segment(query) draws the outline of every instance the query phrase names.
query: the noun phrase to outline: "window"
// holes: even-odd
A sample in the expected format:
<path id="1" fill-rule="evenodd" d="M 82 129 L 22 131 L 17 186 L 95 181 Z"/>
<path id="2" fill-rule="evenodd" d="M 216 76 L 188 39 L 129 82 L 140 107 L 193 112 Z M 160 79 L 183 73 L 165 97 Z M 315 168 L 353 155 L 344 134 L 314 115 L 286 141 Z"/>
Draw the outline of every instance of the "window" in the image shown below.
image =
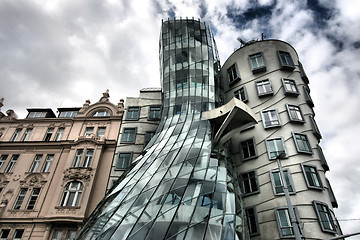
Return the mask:
<path id="1" fill-rule="evenodd" d="M 270 80 L 268 79 L 264 80 L 258 81 L 255 82 L 258 95 L 258 96 L 262 96 L 271 95 L 273 94 L 273 92 Z"/>
<path id="2" fill-rule="evenodd" d="M 34 188 L 31 194 L 27 207 L 28 210 L 30 210 L 34 209 L 35 204 L 38 198 L 40 192 L 40 188 Z"/>
<path id="3" fill-rule="evenodd" d="M 257 153 L 255 143 L 254 138 L 250 139 L 249 139 L 240 143 L 241 152 L 241 156 L 242 160 L 247 160 L 252 159 L 257 157 Z"/>
<path id="4" fill-rule="evenodd" d="M 9 233 L 10 233 L 10 229 L 2 229 L 0 235 L 0 239 L 4 239 L 4 240 L 8 239 Z"/>
<path id="5" fill-rule="evenodd" d="M 24 231 L 24 229 L 16 229 L 14 235 L 13 240 L 20 240 L 22 238 Z"/>
<path id="6" fill-rule="evenodd" d="M 76 167 L 75 168 L 80 166 L 80 164 L 83 152 L 83 149 L 78 149 L 76 152 L 76 154 L 73 162 L 72 167 Z"/>
<path id="7" fill-rule="evenodd" d="M 145 146 L 150 142 L 152 138 L 155 134 L 155 132 L 146 132 L 145 135 Z"/>
<path id="8" fill-rule="evenodd" d="M 321 145 L 317 145 L 317 148 L 318 152 L 321 165 L 325 171 L 328 171 L 329 170 L 329 166 L 328 165 L 324 154 L 321 147 L 319 146 Z"/>
<path id="9" fill-rule="evenodd" d="M 313 201 L 314 208 L 318 218 L 319 223 L 321 227 L 322 231 L 326 232 L 330 232 L 335 233 L 336 231 L 336 227 L 331 213 L 329 209 L 327 204 L 321 202 L 315 201 Z"/>
<path id="10" fill-rule="evenodd" d="M 298 89 L 294 80 L 290 79 L 283 78 L 282 81 L 283 86 L 285 93 L 285 95 L 290 95 L 295 96 L 299 95 L 299 93 Z"/>
<path id="11" fill-rule="evenodd" d="M 175 105 L 174 108 L 174 115 L 181 114 L 181 105 Z"/>
<path id="12" fill-rule="evenodd" d="M 241 180 L 241 184 L 242 190 L 245 196 L 248 195 L 250 195 L 261 192 L 260 191 L 258 185 L 257 176 L 255 171 L 248 171 L 250 172 L 242 173 L 240 176 Z"/>
<path id="13" fill-rule="evenodd" d="M 310 95 L 310 90 L 308 86 L 303 86 L 304 95 L 306 103 L 311 107 L 314 107 L 314 104 Z"/>
<path id="14" fill-rule="evenodd" d="M 0 170 L 5 163 L 7 159 L 8 155 L 1 155 L 0 160 Z"/>
<path id="15" fill-rule="evenodd" d="M 45 135 L 44 140 L 45 141 L 50 141 L 52 135 L 54 130 L 54 128 L 48 128 L 48 129 Z"/>
<path id="16" fill-rule="evenodd" d="M 82 193 L 83 187 L 82 183 L 77 181 L 72 181 L 74 182 L 69 182 L 66 186 L 64 192 L 61 202 L 61 206 L 73 207 L 79 205 L 80 198 Z"/>
<path id="17" fill-rule="evenodd" d="M 132 153 L 118 153 L 118 159 L 116 165 L 116 169 L 127 169 L 129 166 L 131 162 L 132 157 Z"/>
<path id="18" fill-rule="evenodd" d="M 326 177 L 325 179 L 326 183 L 328 187 L 328 191 L 331 204 L 333 208 L 338 208 L 338 204 L 334 193 L 330 184 L 329 180 Z"/>
<path id="19" fill-rule="evenodd" d="M 302 64 L 300 63 L 302 62 L 297 62 L 299 63 L 300 75 L 303 80 L 306 84 L 309 84 L 309 80 L 305 72 Z"/>
<path id="20" fill-rule="evenodd" d="M 51 239 L 54 240 L 61 240 L 62 236 L 62 230 L 54 230 L 53 234 Z"/>
<path id="21" fill-rule="evenodd" d="M 277 156 L 278 156 L 282 153 L 285 153 L 287 156 L 287 153 L 283 139 L 280 137 L 276 138 L 268 139 L 266 141 L 266 145 L 268 153 L 269 159 L 271 160 L 275 160 Z"/>
<path id="22" fill-rule="evenodd" d="M 20 209 L 23 202 L 28 189 L 26 188 L 21 188 L 19 192 L 18 196 L 15 202 L 13 209 L 17 210 Z"/>
<path id="23" fill-rule="evenodd" d="M 280 118 L 278 113 L 277 110 L 265 110 L 261 112 L 261 115 L 263 123 L 264 128 L 276 127 L 281 126 Z"/>
<path id="24" fill-rule="evenodd" d="M 312 115 L 310 116 L 309 117 L 312 128 L 312 131 L 315 137 L 319 140 L 322 138 L 320 131 L 315 120 L 313 116 Z"/>
<path id="25" fill-rule="evenodd" d="M 39 166 L 43 155 L 41 154 L 36 154 L 32 164 L 30 168 L 29 172 L 36 172 Z"/>
<path id="26" fill-rule="evenodd" d="M 317 169 L 316 166 L 306 164 L 302 164 L 302 168 L 303 172 L 308 188 L 321 189 L 322 191 L 323 187 L 322 182 L 321 180 Z"/>
<path id="27" fill-rule="evenodd" d="M 122 135 L 121 142 L 124 143 L 134 143 L 135 141 L 136 128 L 124 128 Z"/>
<path id="28" fill-rule="evenodd" d="M 245 86 L 242 87 L 233 92 L 234 96 L 235 97 L 244 102 L 247 102 L 248 100 L 248 98 Z"/>
<path id="29" fill-rule="evenodd" d="M 93 155 L 94 150 L 92 149 L 87 149 L 85 157 L 83 163 L 82 167 L 86 167 L 85 168 L 90 166 Z"/>
<path id="30" fill-rule="evenodd" d="M 274 193 L 276 195 L 280 195 L 284 194 L 283 183 L 280 175 L 280 171 L 278 170 L 274 170 L 270 172 L 270 175 Z M 294 185 L 290 174 L 290 171 L 286 169 L 283 170 L 283 171 L 289 193 L 295 193 L 294 189 Z"/>
<path id="31" fill-rule="evenodd" d="M 252 72 L 255 73 L 266 71 L 266 67 L 265 63 L 264 58 L 261 52 L 249 56 L 249 58 L 251 66 Z"/>
<path id="32" fill-rule="evenodd" d="M 294 237 L 294 227 L 291 220 L 288 208 L 284 207 L 278 207 L 280 208 L 276 208 L 276 218 L 280 235 L 281 238 L 285 238 Z M 300 219 L 296 208 L 294 208 L 294 211 L 296 219 L 297 222 L 300 223 Z M 299 231 L 301 235 L 303 235 L 302 232 L 301 228 L 299 226 Z"/>
<path id="33" fill-rule="evenodd" d="M 303 115 L 299 106 L 294 105 L 286 104 L 287 109 L 290 120 L 291 121 L 301 122 L 303 123 L 305 122 L 304 119 Z"/>
<path id="34" fill-rule="evenodd" d="M 28 116 L 28 118 L 42 118 L 46 117 L 46 112 L 30 112 Z"/>
<path id="35" fill-rule="evenodd" d="M 101 117 L 110 116 L 109 112 L 108 112 L 104 110 L 100 110 L 102 111 L 98 111 L 93 114 L 93 117 Z"/>
<path id="36" fill-rule="evenodd" d="M 84 136 L 89 136 L 89 135 L 93 134 L 94 130 L 94 127 L 86 127 L 84 134 Z"/>
<path id="37" fill-rule="evenodd" d="M 260 234 L 258 222 L 257 215 L 256 207 L 249 207 L 245 209 L 245 211 L 247 223 L 248 228 L 250 236 L 260 235 L 258 234 Z"/>
<path id="38" fill-rule="evenodd" d="M 54 158 L 54 155 L 52 154 L 48 154 L 46 157 L 44 164 L 42 168 L 41 172 L 49 172 L 50 167 L 52 162 Z"/>
<path id="39" fill-rule="evenodd" d="M 68 230 L 66 235 L 66 239 L 64 240 L 75 240 L 76 235 L 76 231 L 74 230 Z"/>
<path id="40" fill-rule="evenodd" d="M 150 109 L 149 113 L 149 117 L 147 117 L 151 120 L 156 120 L 160 119 L 161 111 L 161 107 L 159 106 L 151 106 Z"/>
<path id="41" fill-rule="evenodd" d="M 126 116 L 126 120 L 138 120 L 139 118 L 140 108 L 138 107 L 128 107 L 127 115 Z"/>
<path id="42" fill-rule="evenodd" d="M 10 141 L 16 141 L 18 138 L 22 130 L 23 129 L 15 129 L 15 131 Z"/>
<path id="43" fill-rule="evenodd" d="M 32 131 L 32 130 L 33 129 L 29 128 L 27 129 L 26 129 L 24 134 L 21 140 L 23 141 L 27 141 Z"/>
<path id="44" fill-rule="evenodd" d="M 227 69 L 227 72 L 229 80 L 229 84 L 232 84 L 241 79 L 240 76 L 237 65 L 235 62 L 232 66 Z"/>
<path id="45" fill-rule="evenodd" d="M 20 155 L 13 155 L 5 170 L 6 173 L 10 173 L 12 172 L 17 160 L 18 160 L 19 156 Z"/>
<path id="46" fill-rule="evenodd" d="M 63 111 L 65 112 L 60 112 L 59 118 L 65 118 L 76 117 L 78 113 L 77 111 Z"/>
<path id="47" fill-rule="evenodd" d="M 293 134 L 293 138 L 298 152 L 311 154 L 313 153 L 312 150 L 310 143 L 307 137 L 307 135 L 299 133 L 291 133 Z"/>
<path id="48" fill-rule="evenodd" d="M 56 133 L 54 141 L 60 141 L 62 138 L 64 132 L 64 128 L 58 128 L 57 133 Z"/>
<path id="49" fill-rule="evenodd" d="M 98 137 L 105 136 L 106 128 L 107 127 L 98 127 L 97 131 L 97 135 Z"/>
<path id="50" fill-rule="evenodd" d="M 290 53 L 283 51 L 279 51 L 278 54 L 282 68 L 282 69 L 286 70 L 290 70 L 291 71 L 295 69 L 295 66 L 291 57 Z"/>

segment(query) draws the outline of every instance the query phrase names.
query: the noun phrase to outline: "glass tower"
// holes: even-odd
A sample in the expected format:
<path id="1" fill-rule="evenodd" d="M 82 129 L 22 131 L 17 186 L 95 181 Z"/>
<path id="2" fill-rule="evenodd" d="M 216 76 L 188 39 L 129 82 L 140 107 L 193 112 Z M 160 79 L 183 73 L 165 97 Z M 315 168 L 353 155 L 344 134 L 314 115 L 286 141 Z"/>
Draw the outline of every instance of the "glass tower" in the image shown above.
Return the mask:
<path id="1" fill-rule="evenodd" d="M 220 66 L 215 45 L 210 28 L 205 23 L 192 19 L 175 19 L 163 22 L 160 43 L 161 82 L 163 90 L 163 106 L 161 120 L 155 135 L 145 148 L 142 155 L 137 158 L 117 186 L 110 191 L 94 212 L 82 230 L 78 239 L 242 239 L 243 231 L 242 211 L 239 187 L 233 169 L 231 157 L 226 148 L 226 143 L 217 148 L 213 140 L 216 127 L 202 117 L 202 112 L 210 110 L 221 104 L 222 94 L 218 74 Z"/>

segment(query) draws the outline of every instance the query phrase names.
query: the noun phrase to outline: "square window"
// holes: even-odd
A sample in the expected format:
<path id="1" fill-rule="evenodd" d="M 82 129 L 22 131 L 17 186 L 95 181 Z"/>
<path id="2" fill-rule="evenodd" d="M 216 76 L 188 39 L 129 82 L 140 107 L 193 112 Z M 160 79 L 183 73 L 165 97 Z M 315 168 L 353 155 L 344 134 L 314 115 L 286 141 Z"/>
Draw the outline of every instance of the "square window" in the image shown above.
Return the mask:
<path id="1" fill-rule="evenodd" d="M 259 97 L 262 96 L 272 95 L 273 93 L 273 91 L 271 83 L 269 79 L 267 79 L 265 80 L 257 81 L 255 82 L 257 91 Z"/>
<path id="2" fill-rule="evenodd" d="M 295 81 L 291 79 L 289 79 L 283 78 L 282 81 L 283 86 L 285 94 L 286 95 L 294 96 L 298 96 L 300 94 L 296 85 Z"/>
<path id="3" fill-rule="evenodd" d="M 136 128 L 124 128 L 121 139 L 122 144 L 123 143 L 133 143 L 135 142 Z"/>
<path id="4" fill-rule="evenodd" d="M 245 86 L 242 87 L 238 89 L 233 92 L 234 97 L 244 102 L 247 102 L 248 100 L 248 98 Z"/>
<path id="5" fill-rule="evenodd" d="M 161 107 L 159 106 L 151 106 L 149 112 L 149 117 L 148 115 L 149 120 L 159 120 L 161 115 Z"/>
<path id="6" fill-rule="evenodd" d="M 229 84 L 232 84 L 238 81 L 240 81 L 240 76 L 237 65 L 235 62 L 234 64 L 227 69 L 227 72 L 229 80 Z"/>
<path id="7" fill-rule="evenodd" d="M 256 207 L 249 207 L 245 209 L 245 211 L 247 223 L 248 228 L 250 236 L 260 235 L 259 225 L 258 223 Z"/>
<path id="8" fill-rule="evenodd" d="M 84 134 L 84 136 L 88 136 L 92 135 L 94 131 L 94 127 L 86 127 Z"/>
<path id="9" fill-rule="evenodd" d="M 240 144 L 241 152 L 241 156 L 242 160 L 247 160 L 252 159 L 257 157 L 256 145 L 255 144 L 254 138 L 253 138 L 241 142 Z"/>
<path id="10" fill-rule="evenodd" d="M 266 145 L 268 153 L 269 159 L 271 160 L 275 160 L 281 153 L 285 153 L 287 157 L 287 153 L 283 139 L 280 137 L 277 138 L 267 139 L 266 141 Z"/>
<path id="11" fill-rule="evenodd" d="M 313 154 L 311 146 L 309 141 L 307 135 L 299 133 L 292 133 L 295 144 L 298 152 L 303 153 Z"/>
<path id="12" fill-rule="evenodd" d="M 294 105 L 286 104 L 286 106 L 290 120 L 290 121 L 304 123 L 305 121 L 303 115 L 299 106 Z"/>
<path id="13" fill-rule="evenodd" d="M 313 205 L 318 218 L 319 223 L 321 228 L 323 232 L 328 232 L 335 233 L 336 231 L 336 225 L 335 225 L 333 217 L 327 204 L 321 202 L 315 201 L 313 201 Z"/>
<path id="14" fill-rule="evenodd" d="M 275 195 L 284 195 L 284 191 L 283 180 L 281 177 L 280 171 L 278 170 L 274 170 L 270 172 L 270 176 L 273 188 L 274 194 Z M 290 193 L 295 194 L 294 185 L 291 176 L 290 171 L 287 169 L 283 169 L 283 174 L 285 178 L 289 194 Z"/>
<path id="15" fill-rule="evenodd" d="M 132 157 L 132 153 L 118 153 L 118 157 L 116 165 L 116 169 L 127 169 L 131 163 Z"/>
<path id="16" fill-rule="evenodd" d="M 126 120 L 137 120 L 139 119 L 140 107 L 128 107 L 127 115 L 126 116 Z"/>
<path id="17" fill-rule="evenodd" d="M 303 172 L 308 188 L 310 188 L 322 190 L 323 188 L 322 182 L 318 172 L 317 167 L 313 165 L 303 164 L 301 164 Z"/>
<path id="18" fill-rule="evenodd" d="M 263 123 L 264 128 L 268 128 L 281 126 L 280 118 L 278 113 L 277 110 L 265 110 L 261 112 L 261 115 Z"/>
<path id="19" fill-rule="evenodd" d="M 265 63 L 264 58 L 261 52 L 249 56 L 250 63 L 251 67 L 253 73 L 257 73 L 266 71 L 266 67 Z"/>
<path id="20" fill-rule="evenodd" d="M 254 194 L 261 192 L 260 191 L 258 184 L 257 175 L 255 171 L 253 169 L 252 171 L 241 173 L 240 177 L 241 181 L 241 188 L 244 194 L 244 196 L 246 196 Z"/>
<path id="21" fill-rule="evenodd" d="M 292 224 L 291 217 L 290 219 L 289 209 L 286 207 L 280 207 L 275 209 L 277 223 L 281 239 L 282 238 L 294 238 L 295 236 L 294 231 L 294 227 Z M 296 208 L 294 208 L 294 211 L 295 217 L 298 223 L 300 223 L 300 220 L 298 212 Z M 300 234 L 303 235 L 302 230 L 298 225 Z"/>
<path id="22" fill-rule="evenodd" d="M 100 137 L 105 136 L 106 128 L 107 127 L 98 127 L 97 132 L 97 136 Z"/>
<path id="23" fill-rule="evenodd" d="M 295 65 L 294 65 L 293 61 L 289 52 L 282 51 L 278 51 L 278 55 L 280 60 L 282 70 L 288 70 L 293 71 L 295 69 Z"/>

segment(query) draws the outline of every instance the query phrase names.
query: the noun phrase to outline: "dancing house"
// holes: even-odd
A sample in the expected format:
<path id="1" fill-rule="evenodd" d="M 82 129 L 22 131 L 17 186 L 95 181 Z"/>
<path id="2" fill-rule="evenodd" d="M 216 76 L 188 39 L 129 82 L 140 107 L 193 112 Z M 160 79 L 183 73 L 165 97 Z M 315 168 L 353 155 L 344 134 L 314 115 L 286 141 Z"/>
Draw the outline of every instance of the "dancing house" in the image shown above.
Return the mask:
<path id="1" fill-rule="evenodd" d="M 266 40 L 246 42 L 229 57 L 221 68 L 211 29 L 203 22 L 192 19 L 175 19 L 163 21 L 160 43 L 160 54 L 162 97 L 161 117 L 156 131 L 144 149 L 133 154 L 132 150 L 144 134 L 137 134 L 139 129 L 144 132 L 145 123 L 141 124 L 139 100 L 127 102 L 125 108 L 128 125 L 122 126 L 114 166 L 123 166 L 126 170 L 95 210 L 79 234 L 78 239 L 277 239 L 323 239 L 342 234 L 332 209 L 337 203 L 325 174 L 329 168 L 319 144 L 321 135 L 314 119 L 313 102 L 310 97 L 309 82 L 296 53 L 292 46 L 280 40 Z"/>

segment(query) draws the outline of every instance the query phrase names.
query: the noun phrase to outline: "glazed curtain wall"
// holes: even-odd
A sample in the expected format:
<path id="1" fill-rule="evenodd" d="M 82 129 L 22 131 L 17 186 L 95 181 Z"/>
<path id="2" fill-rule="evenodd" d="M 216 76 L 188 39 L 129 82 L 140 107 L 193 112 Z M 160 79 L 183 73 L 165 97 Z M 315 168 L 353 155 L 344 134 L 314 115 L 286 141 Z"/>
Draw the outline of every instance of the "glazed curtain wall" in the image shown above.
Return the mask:
<path id="1" fill-rule="evenodd" d="M 81 233 L 79 239 L 238 239 L 237 235 L 242 228 L 240 200 L 237 183 L 233 179 L 230 171 L 232 168 L 230 159 L 225 149 L 212 149 L 212 127 L 209 121 L 201 119 L 201 112 L 215 108 L 215 76 L 217 72 L 216 65 L 218 61 L 215 47 L 209 27 L 197 20 L 180 19 L 163 21 L 160 43 L 161 78 L 163 90 L 163 108 L 161 120 L 157 132 L 145 149 L 144 154 L 135 160 L 135 165 L 118 185 L 106 198 L 100 206 L 93 214 Z"/>

